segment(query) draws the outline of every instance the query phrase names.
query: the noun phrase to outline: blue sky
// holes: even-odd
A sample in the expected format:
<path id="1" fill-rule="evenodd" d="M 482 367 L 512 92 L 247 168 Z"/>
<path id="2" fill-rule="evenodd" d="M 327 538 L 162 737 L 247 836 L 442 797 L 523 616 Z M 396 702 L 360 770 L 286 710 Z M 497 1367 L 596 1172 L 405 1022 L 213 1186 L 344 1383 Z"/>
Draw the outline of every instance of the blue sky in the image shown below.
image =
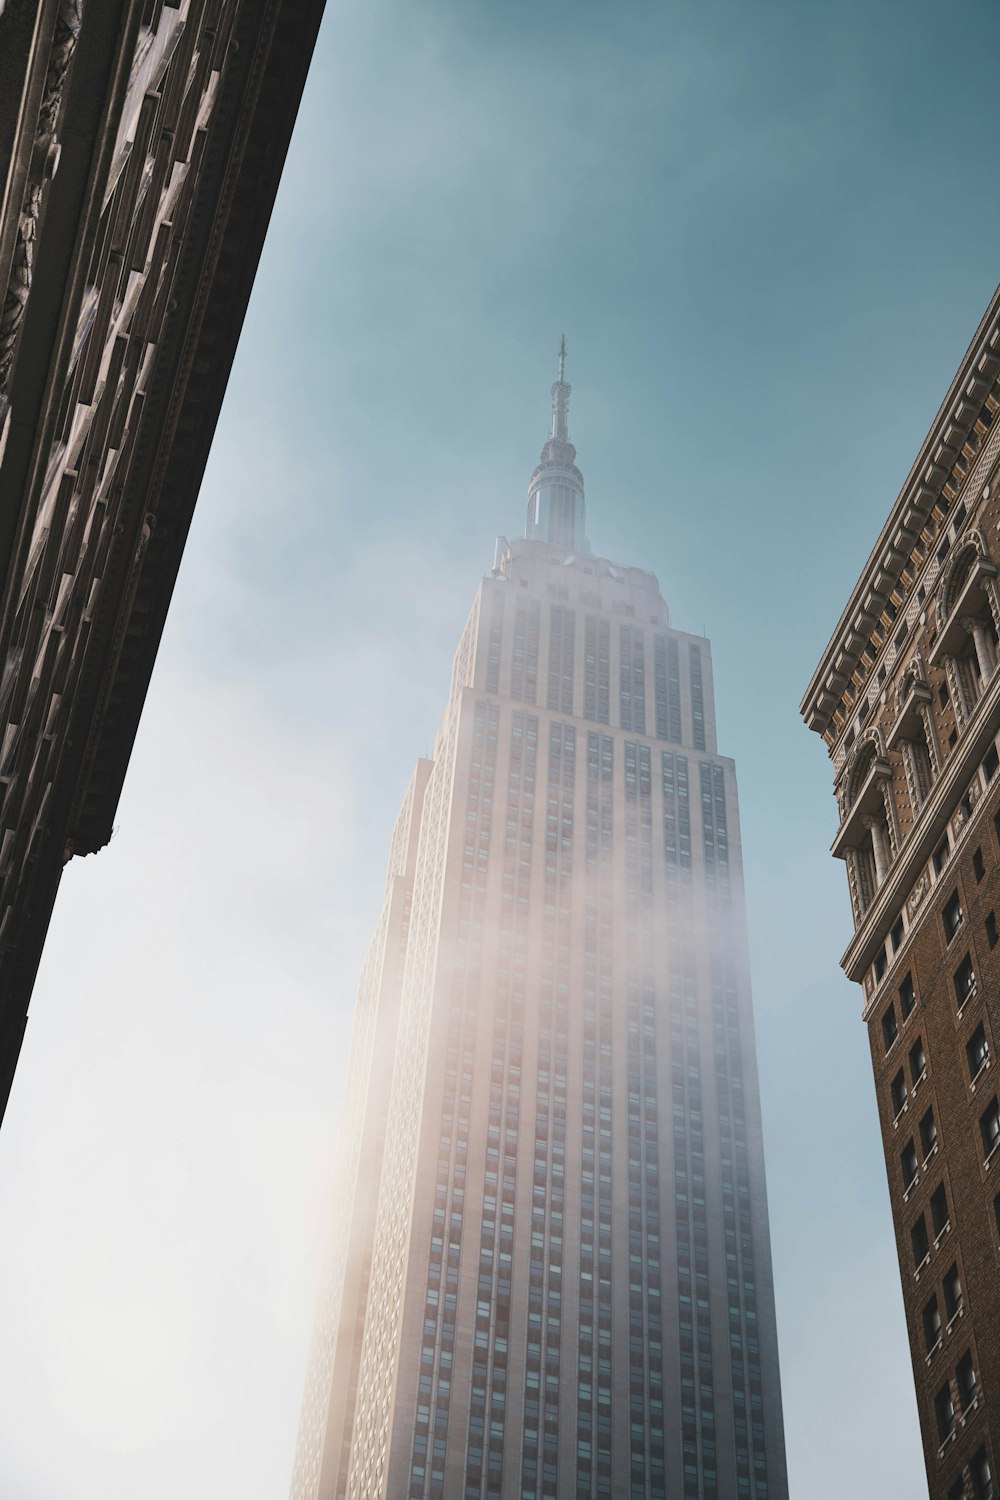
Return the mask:
<path id="1" fill-rule="evenodd" d="M 331 0 L 110 849 L 69 866 L 35 995 L 28 1035 L 0 1145 L 0 1322 L 0 1493 L 22 1500 L 272 1499 L 287 1487 L 330 1185 L 344 1060 L 357 971 L 380 897 L 389 829 L 415 757 L 431 746 L 461 626 L 497 534 L 520 530 L 527 481 L 544 437 L 559 333 L 568 335 L 572 414 L 594 550 L 656 571 L 677 624 L 712 637 L 721 750 L 736 757 L 740 783 L 791 1489 L 814 1500 L 912 1500 L 924 1484 L 861 1000 L 837 969 L 850 929 L 843 870 L 827 854 L 836 819 L 824 747 L 797 719 L 801 693 L 999 277 L 1000 211 L 981 138 L 993 96 L 1000 15 L 991 4 L 697 4 Z"/>

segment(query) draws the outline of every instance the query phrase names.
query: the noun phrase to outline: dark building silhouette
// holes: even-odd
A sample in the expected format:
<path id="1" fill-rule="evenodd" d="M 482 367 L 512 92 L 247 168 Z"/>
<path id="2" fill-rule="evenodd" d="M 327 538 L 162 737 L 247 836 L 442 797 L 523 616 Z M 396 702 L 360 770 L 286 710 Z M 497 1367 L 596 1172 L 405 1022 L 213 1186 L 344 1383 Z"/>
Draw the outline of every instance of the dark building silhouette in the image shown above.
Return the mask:
<path id="1" fill-rule="evenodd" d="M 293 1500 L 458 1500 L 607 1497 L 617 1500 L 788 1500 L 734 762 L 717 752 L 710 643 L 675 628 L 653 574 L 594 556 L 587 541 L 583 481 L 570 440 L 563 350 L 548 439 L 530 482 L 524 538 L 499 542 L 492 575 L 482 581 L 455 657 L 451 689 L 432 758 L 418 762 L 393 833 L 384 905 L 362 976 L 350 1064 L 335 1233 L 307 1382 L 292 1489 Z"/>
<path id="2" fill-rule="evenodd" d="M 1000 782 L 997 561 L 1000 556 L 1000 292 L 994 297 L 881 533 L 802 702 L 807 725 L 822 734 L 833 761 L 840 825 L 832 852 L 845 861 L 856 930 L 842 965 L 863 990 L 931 1500 L 986 1500 L 997 1495 L 1000 1424 L 1000 1084 L 996 1063 L 1000 1024 Z"/>
<path id="3" fill-rule="evenodd" d="M 65 860 L 97 850 L 108 840 L 171 593 L 229 373 L 322 11 L 316 0 L 0 0 L 0 797 L 0 1112 L 8 1097 L 39 957 Z"/>

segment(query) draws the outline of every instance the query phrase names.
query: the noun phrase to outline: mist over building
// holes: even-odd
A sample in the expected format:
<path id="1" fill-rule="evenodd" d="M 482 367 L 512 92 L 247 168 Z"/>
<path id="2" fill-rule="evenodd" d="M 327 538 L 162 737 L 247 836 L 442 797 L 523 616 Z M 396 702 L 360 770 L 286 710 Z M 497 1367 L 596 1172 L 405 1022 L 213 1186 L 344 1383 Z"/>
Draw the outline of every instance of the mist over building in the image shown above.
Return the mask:
<path id="1" fill-rule="evenodd" d="M 997 583 L 1000 519 L 1000 289 L 977 331 L 801 703 L 807 725 L 822 734 L 832 760 L 840 823 L 832 852 L 845 863 L 856 930 L 841 963 L 863 992 L 930 1495 L 933 1500 L 994 1500 L 1000 1427 L 1000 1115 L 995 1066 L 1000 974 L 1000 871 L 1000 675 L 997 671 L 1000 604 Z"/>
<path id="2" fill-rule="evenodd" d="M 787 1485 L 734 762 L 717 751 L 710 643 L 674 628 L 653 574 L 593 556 L 587 539 L 584 484 L 570 437 L 563 345 L 548 438 L 530 482 L 524 538 L 498 542 L 492 575 L 482 580 L 455 657 L 451 687 L 432 757 L 418 761 L 393 832 L 383 907 L 362 973 L 350 1062 L 333 1243 L 310 1362 L 292 1488 L 293 1500 L 684 1496 L 684 1500 L 787 1500 Z"/>

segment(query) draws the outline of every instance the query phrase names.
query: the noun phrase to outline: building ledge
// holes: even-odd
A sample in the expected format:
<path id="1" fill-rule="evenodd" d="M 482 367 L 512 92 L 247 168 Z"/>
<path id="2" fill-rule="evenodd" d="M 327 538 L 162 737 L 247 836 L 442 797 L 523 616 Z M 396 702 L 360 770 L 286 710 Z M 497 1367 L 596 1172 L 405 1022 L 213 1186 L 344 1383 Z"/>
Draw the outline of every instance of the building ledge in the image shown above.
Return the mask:
<path id="1" fill-rule="evenodd" d="M 883 757 L 876 757 L 860 789 L 855 797 L 831 846 L 831 851 L 835 857 L 844 858 L 847 850 L 859 846 L 865 835 L 865 818 L 874 815 L 884 817 L 885 808 L 881 784 L 892 779 L 892 769 L 888 760 Z"/>
<path id="2" fill-rule="evenodd" d="M 908 838 L 903 844 L 854 937 L 841 959 L 841 966 L 850 979 L 858 983 L 884 941 L 904 901 L 933 852 L 956 810 L 961 794 L 992 742 L 1000 725 L 1000 674 L 994 674 L 936 784 L 922 806 L 917 820 Z"/>

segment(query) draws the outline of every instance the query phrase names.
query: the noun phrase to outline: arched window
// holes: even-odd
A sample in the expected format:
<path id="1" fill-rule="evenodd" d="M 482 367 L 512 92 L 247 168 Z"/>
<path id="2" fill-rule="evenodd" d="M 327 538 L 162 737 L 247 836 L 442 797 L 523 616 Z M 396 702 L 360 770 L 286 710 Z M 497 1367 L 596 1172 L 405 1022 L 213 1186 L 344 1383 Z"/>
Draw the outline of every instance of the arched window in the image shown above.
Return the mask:
<path id="1" fill-rule="evenodd" d="M 996 567 L 987 554 L 984 539 L 978 530 L 964 536 L 947 563 L 941 580 L 938 601 L 938 634 L 931 650 L 931 661 L 945 663 L 954 687 L 958 690 L 958 711 L 963 720 L 969 717 L 997 666 L 998 650 L 995 586 Z"/>
<path id="2" fill-rule="evenodd" d="M 886 793 L 892 774 L 880 733 L 872 728 L 859 741 L 843 773 L 842 823 L 833 847 L 834 854 L 847 860 L 856 915 L 859 921 L 887 876 L 894 852 L 894 842 Z"/>

